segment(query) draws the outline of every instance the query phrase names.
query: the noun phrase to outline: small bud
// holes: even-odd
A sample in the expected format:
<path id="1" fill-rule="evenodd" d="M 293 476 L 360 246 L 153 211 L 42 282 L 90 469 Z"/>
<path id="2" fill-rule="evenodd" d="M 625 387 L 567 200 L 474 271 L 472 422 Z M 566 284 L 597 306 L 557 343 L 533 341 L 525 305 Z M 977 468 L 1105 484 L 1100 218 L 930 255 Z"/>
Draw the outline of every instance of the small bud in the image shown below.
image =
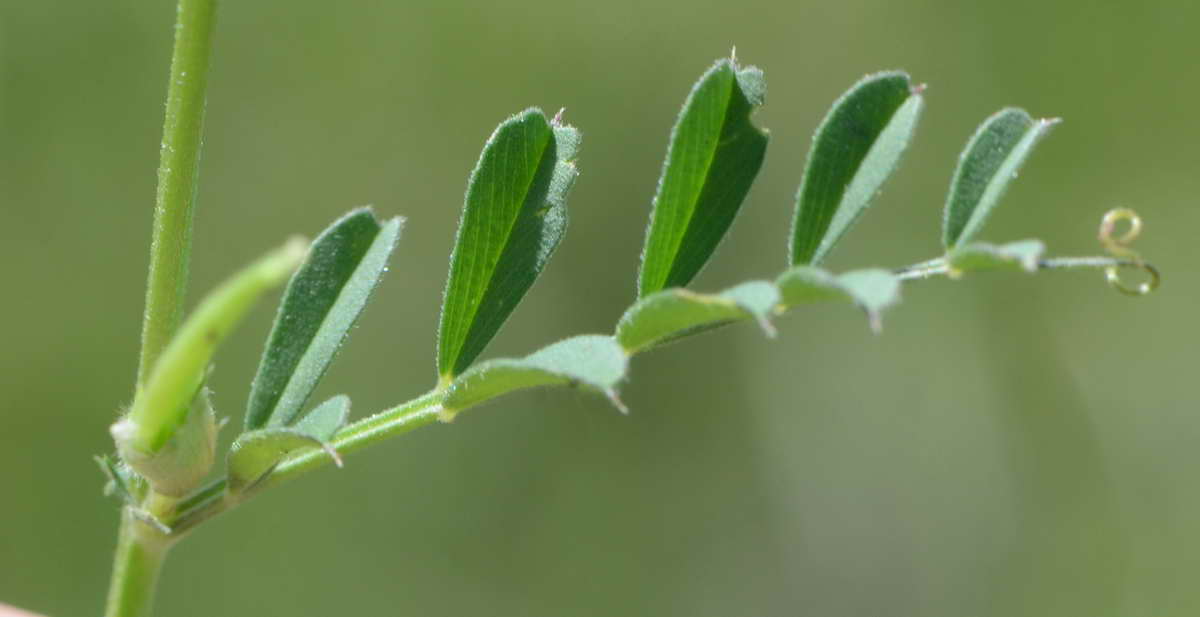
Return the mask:
<path id="1" fill-rule="evenodd" d="M 134 470 L 146 479 L 155 492 L 172 497 L 183 497 L 199 485 L 208 474 L 215 460 L 216 438 L 218 429 L 215 414 L 210 403 L 207 389 L 200 388 L 186 413 L 183 424 L 157 452 L 147 453 L 137 447 L 135 439 L 138 429 L 134 419 L 129 414 L 117 422 L 110 429 L 122 459 Z"/>

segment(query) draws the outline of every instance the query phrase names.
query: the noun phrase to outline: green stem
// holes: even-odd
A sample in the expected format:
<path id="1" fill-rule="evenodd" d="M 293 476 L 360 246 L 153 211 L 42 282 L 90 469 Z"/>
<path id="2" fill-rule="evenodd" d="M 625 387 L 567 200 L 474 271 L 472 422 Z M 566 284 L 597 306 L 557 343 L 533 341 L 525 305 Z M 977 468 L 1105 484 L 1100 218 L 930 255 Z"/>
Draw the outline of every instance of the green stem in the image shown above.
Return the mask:
<path id="1" fill-rule="evenodd" d="M 179 0 L 162 138 L 140 356 L 137 383 L 139 390 L 147 380 L 158 358 L 169 343 L 180 323 L 187 282 L 193 212 L 196 191 L 216 0 Z M 107 617 L 141 617 L 149 615 L 163 561 L 173 539 L 137 517 L 133 505 L 123 508 L 106 609 Z M 140 506 L 153 517 L 175 510 L 175 502 L 150 494 Z"/>
<path id="2" fill-rule="evenodd" d="M 337 433 L 331 441 L 332 447 L 342 456 L 383 440 L 435 422 L 441 409 L 442 391 L 432 391 L 401 405 L 346 426 Z M 334 462 L 324 449 L 311 449 L 283 461 L 262 484 L 263 488 L 276 485 L 314 469 Z"/>
<path id="3" fill-rule="evenodd" d="M 159 355 L 168 344 L 180 322 L 187 284 L 192 222 L 202 141 L 202 134 L 216 0 L 179 0 L 161 149 L 142 337 L 142 345 L 138 376 L 138 386 L 145 383 Z"/>
<path id="4" fill-rule="evenodd" d="M 1139 266 L 1139 262 L 1132 259 L 1096 256 L 1094 257 L 1063 257 L 1042 259 L 1038 264 L 1039 269 L 1097 268 L 1120 267 L 1132 267 Z"/>
<path id="5" fill-rule="evenodd" d="M 155 591 L 164 558 L 171 542 L 159 532 L 134 516 L 132 507 L 126 506 L 122 512 L 117 549 L 114 558 L 113 571 L 105 613 L 106 617 L 141 617 L 150 615 Z"/>
<path id="6" fill-rule="evenodd" d="M 903 281 L 928 278 L 933 276 L 946 274 L 950 271 L 944 258 L 936 258 L 927 261 L 891 270 L 893 274 Z"/>
<path id="7" fill-rule="evenodd" d="M 334 462 L 325 449 L 313 448 L 284 459 L 267 478 L 246 495 L 234 497 L 227 493 L 225 478 L 216 480 L 180 502 L 174 515 L 162 517 L 175 537 L 179 538 L 201 523 L 226 511 L 265 489 Z M 432 423 L 437 420 L 445 390 L 443 386 L 439 387 L 410 401 L 345 426 L 335 434 L 330 444 L 340 455 L 344 456 L 372 444 Z M 907 280 L 948 274 L 949 268 L 944 258 L 937 258 L 892 271 L 902 279 Z M 1044 260 L 1038 264 L 1042 268 L 1085 267 L 1102 267 L 1110 265 L 1121 265 L 1124 261 L 1101 257 L 1091 258 L 1061 258 Z"/>
<path id="8" fill-rule="evenodd" d="M 170 527 L 174 539 L 181 537 L 201 523 L 230 509 L 263 490 L 334 462 L 325 449 L 313 448 L 293 455 L 280 462 L 267 478 L 246 495 L 232 496 L 226 490 L 226 480 L 222 478 L 211 483 L 180 502 L 174 512 L 161 518 Z M 445 394 L 445 387 L 439 387 L 410 401 L 350 424 L 338 431 L 329 444 L 343 456 L 385 439 L 434 423 L 442 410 L 441 401 Z M 1132 261 L 1105 257 L 1047 258 L 1039 262 L 1039 269 L 1051 269 L 1089 267 L 1094 268 L 1133 265 Z M 949 274 L 949 267 L 944 258 L 937 258 L 892 271 L 904 281 Z"/>
<path id="9" fill-rule="evenodd" d="M 324 449 L 316 448 L 304 451 L 285 459 L 248 495 L 233 497 L 226 492 L 225 478 L 215 481 L 179 503 L 176 515 L 163 517 L 175 537 L 180 537 L 202 522 L 230 509 L 266 488 L 277 485 L 305 473 L 335 462 Z M 343 456 L 390 437 L 396 436 L 435 422 L 441 409 L 440 401 L 445 392 L 435 390 L 395 407 L 345 426 L 330 440 L 330 445 Z"/>
<path id="10" fill-rule="evenodd" d="M 1098 256 L 1093 257 L 1064 257 L 1041 259 L 1037 264 L 1039 270 L 1087 268 L 1131 267 L 1145 268 L 1149 265 L 1132 259 Z M 931 278 L 935 276 L 951 274 L 951 269 L 945 258 L 939 258 L 892 270 L 892 273 L 902 280 L 915 280 Z"/>

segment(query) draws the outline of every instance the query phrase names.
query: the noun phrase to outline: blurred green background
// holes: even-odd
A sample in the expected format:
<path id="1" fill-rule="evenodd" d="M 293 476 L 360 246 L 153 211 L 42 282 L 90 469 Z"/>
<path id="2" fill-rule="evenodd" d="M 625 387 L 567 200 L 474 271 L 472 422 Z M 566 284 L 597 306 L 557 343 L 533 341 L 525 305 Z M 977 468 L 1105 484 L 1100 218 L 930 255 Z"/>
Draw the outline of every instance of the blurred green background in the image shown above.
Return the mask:
<path id="1" fill-rule="evenodd" d="M 1098 218 L 1110 207 L 1134 206 L 1147 220 L 1140 248 L 1166 274 L 1162 292 L 1135 301 L 1107 289 L 1099 272 L 982 275 L 912 285 L 878 337 L 852 308 L 818 305 L 786 318 L 774 342 L 743 325 L 638 357 L 623 396 L 634 414 L 623 418 L 598 398 L 571 391 L 524 392 L 352 457 L 344 471 L 321 470 L 208 525 L 173 551 L 159 598 L 160 615 L 345 614 L 559 616 L 1191 616 L 1200 613 L 1200 461 L 1196 355 L 1198 158 L 1196 2 L 745 1 L 297 2 L 224 2 L 220 10 L 196 228 L 192 298 L 291 233 L 311 234 L 354 205 L 409 218 L 392 270 L 322 390 L 352 394 L 359 417 L 431 387 L 437 311 L 467 174 L 494 125 L 530 104 L 566 113 L 586 134 L 567 238 L 539 284 L 485 355 L 520 354 L 570 334 L 607 331 L 633 296 L 640 244 L 670 126 L 693 80 L 729 48 L 766 71 L 769 100 L 756 118 L 773 133 L 766 164 L 730 237 L 694 286 L 710 290 L 782 270 L 793 199 L 812 131 L 833 99 L 865 72 L 902 67 L 930 85 L 924 122 L 900 172 L 828 265 L 836 269 L 917 262 L 938 252 L 941 205 L 958 152 L 978 121 L 1005 104 L 1066 120 L 1041 147 L 983 235 L 994 242 L 1042 237 L 1056 254 L 1095 254 Z M 173 11 L 172 1 L 3 0 L 0 4 L 0 209 L 3 345 L 0 360 L 0 600 L 57 616 L 97 614 L 106 587 L 118 513 L 90 456 L 112 449 L 106 428 L 132 391 Z M 238 421 L 273 310 L 264 305 L 219 356 L 213 384 L 220 411 Z"/>

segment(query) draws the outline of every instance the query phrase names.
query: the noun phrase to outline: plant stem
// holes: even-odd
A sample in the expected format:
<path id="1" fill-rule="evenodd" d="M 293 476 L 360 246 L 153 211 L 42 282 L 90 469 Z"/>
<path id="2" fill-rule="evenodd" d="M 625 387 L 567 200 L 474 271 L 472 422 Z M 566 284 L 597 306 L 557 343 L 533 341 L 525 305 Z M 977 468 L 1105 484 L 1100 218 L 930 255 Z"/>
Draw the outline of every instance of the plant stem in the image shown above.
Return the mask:
<path id="1" fill-rule="evenodd" d="M 131 506 L 126 506 L 122 511 L 118 542 L 105 612 L 106 617 L 142 617 L 150 614 L 158 579 L 170 542 L 166 537 L 135 517 Z"/>
<path id="2" fill-rule="evenodd" d="M 1132 259 L 1100 256 L 1093 257 L 1063 257 L 1043 259 L 1037 262 L 1037 270 L 1043 270 L 1086 268 L 1132 267 L 1144 268 L 1149 265 Z M 952 270 L 944 257 L 931 260 L 895 269 L 891 272 L 903 281 L 925 279 L 941 275 L 949 275 Z"/>
<path id="3" fill-rule="evenodd" d="M 326 450 L 319 448 L 312 448 L 286 458 L 250 493 L 234 498 L 226 492 L 226 478 L 216 480 L 180 502 L 175 512 L 164 516 L 163 520 L 171 529 L 173 538 L 178 539 L 201 523 L 226 511 L 265 489 L 334 462 Z M 389 437 L 396 436 L 435 422 L 440 411 L 445 389 L 440 387 L 400 405 L 347 425 L 338 431 L 330 441 L 330 446 L 343 456 Z M 945 258 L 936 258 L 892 271 L 903 280 L 920 279 L 949 274 L 949 267 Z M 1039 264 L 1040 269 L 1087 267 L 1102 267 L 1127 264 L 1127 260 L 1099 257 L 1057 258 L 1042 260 Z"/>
<path id="4" fill-rule="evenodd" d="M 1133 259 L 1096 256 L 1094 257 L 1063 257 L 1042 259 L 1038 264 L 1039 269 L 1101 268 L 1114 267 L 1137 267 L 1141 265 Z"/>
<path id="5" fill-rule="evenodd" d="M 233 508 L 263 490 L 334 462 L 328 452 L 321 448 L 312 448 L 283 459 L 262 482 L 247 494 L 234 497 L 228 494 L 226 478 L 220 478 L 179 502 L 173 512 L 164 514 L 161 518 L 171 529 L 172 539 L 178 539 L 203 522 Z M 350 424 L 339 430 L 330 441 L 330 446 L 343 456 L 385 439 L 434 423 L 442 409 L 441 402 L 445 394 L 444 386 L 433 390 L 402 404 Z M 1038 263 L 1039 269 L 1054 269 L 1088 267 L 1094 268 L 1134 265 L 1133 261 L 1106 257 L 1067 257 L 1044 259 Z M 892 270 L 902 280 L 920 279 L 949 274 L 950 270 L 944 257 Z"/>
<path id="6" fill-rule="evenodd" d="M 179 502 L 151 493 L 145 501 L 147 513 L 161 520 L 171 528 L 169 536 L 138 518 L 130 506 L 125 506 L 123 513 L 105 617 L 144 617 L 150 614 L 154 592 L 163 561 L 170 546 L 200 523 L 234 507 L 263 488 L 275 485 L 332 462 L 325 449 L 313 449 L 284 460 L 258 488 L 250 494 L 236 497 L 227 494 L 225 478 L 209 484 L 191 497 Z M 335 435 L 331 444 L 340 454 L 344 455 L 385 439 L 436 422 L 443 392 L 432 391 L 413 400 L 346 426 Z"/>
<path id="7" fill-rule="evenodd" d="M 949 271 L 945 258 L 937 258 L 900 268 L 893 269 L 892 273 L 897 276 L 900 280 L 904 281 L 928 278 L 933 276 L 947 274 Z"/>
<path id="8" fill-rule="evenodd" d="M 146 381 L 158 358 L 169 343 L 180 323 L 187 282 L 193 212 L 197 183 L 216 0 L 179 0 L 161 146 L 148 278 L 137 384 L 139 390 Z M 160 572 L 167 552 L 174 540 L 135 516 L 135 506 L 125 506 L 122 513 L 106 609 L 107 617 L 142 617 L 150 614 Z M 175 502 L 150 493 L 140 506 L 154 516 L 174 510 Z"/>
<path id="9" fill-rule="evenodd" d="M 383 440 L 435 422 L 441 409 L 442 392 L 435 390 L 401 405 L 351 424 L 339 431 L 331 441 L 332 447 L 340 454 L 347 454 Z M 330 456 L 322 449 L 311 449 L 284 460 L 263 483 L 263 488 L 281 483 L 331 462 Z"/>
<path id="10" fill-rule="evenodd" d="M 173 537 L 177 539 L 200 523 L 230 509 L 266 488 L 277 485 L 334 461 L 324 449 L 313 448 L 284 459 L 258 487 L 248 494 L 234 498 L 226 493 L 226 479 L 217 480 L 178 504 L 177 513 L 174 517 L 165 516 L 164 521 L 172 530 Z M 435 390 L 402 404 L 345 426 L 330 440 L 330 445 L 342 456 L 383 440 L 435 422 L 441 409 L 440 402 L 444 392 Z"/>
<path id="11" fill-rule="evenodd" d="M 141 354 L 138 373 L 138 386 L 145 383 L 159 355 L 168 344 L 180 322 L 187 283 L 192 223 L 202 140 L 202 134 L 216 0 L 179 0 L 161 149 L 152 237 L 150 264 L 143 322 Z"/>

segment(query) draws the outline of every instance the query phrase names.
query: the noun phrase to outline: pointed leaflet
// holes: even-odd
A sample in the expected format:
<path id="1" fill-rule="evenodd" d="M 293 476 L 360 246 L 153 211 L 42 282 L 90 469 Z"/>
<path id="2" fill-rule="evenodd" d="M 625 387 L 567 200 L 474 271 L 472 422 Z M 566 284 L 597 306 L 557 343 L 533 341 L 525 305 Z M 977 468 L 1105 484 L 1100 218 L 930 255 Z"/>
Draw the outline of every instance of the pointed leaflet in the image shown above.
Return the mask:
<path id="1" fill-rule="evenodd" d="M 401 232 L 402 219 L 394 218 L 380 225 L 369 208 L 359 208 L 338 219 L 314 241 L 307 258 L 289 282 L 251 388 L 245 424 L 247 430 L 290 424 L 304 405 L 338 351 L 387 267 L 387 262 Z"/>
<path id="2" fill-rule="evenodd" d="M 1035 272 L 1038 268 L 1039 262 L 1045 251 L 1045 244 L 1039 240 L 1033 239 L 998 245 L 983 243 L 973 243 L 960 246 L 950 251 L 946 258 L 953 277 L 968 271 L 1000 269 L 1019 269 L 1029 272 Z"/>
<path id="3" fill-rule="evenodd" d="M 819 264 L 865 210 L 896 166 L 915 130 L 923 105 L 920 89 L 913 87 L 907 74 L 902 72 L 883 72 L 864 77 L 835 102 L 816 132 L 798 193 L 791 240 L 791 261 L 792 265 Z"/>
<path id="4" fill-rule="evenodd" d="M 307 252 L 307 241 L 297 238 L 253 263 L 229 279 L 203 299 L 159 357 L 144 387 L 137 393 L 130 413 L 111 428 L 123 456 L 132 449 L 147 455 L 158 451 L 187 419 L 190 405 L 200 388 L 216 348 L 265 291 L 281 283 L 301 262 Z"/>
<path id="5" fill-rule="evenodd" d="M 828 300 L 847 300 L 855 303 L 867 313 L 871 328 L 877 332 L 882 329 L 881 314 L 884 309 L 898 302 L 900 298 L 900 279 L 886 270 L 876 269 L 857 270 L 838 275 L 834 275 L 822 269 L 809 266 L 796 266 L 781 275 L 776 282 L 782 295 L 782 303 L 786 309 L 800 304 Z"/>
<path id="6" fill-rule="evenodd" d="M 735 321 L 754 318 L 769 335 L 775 334 L 769 319 L 780 300 L 780 293 L 775 285 L 764 281 L 750 281 L 720 293 L 711 295 L 695 293 L 684 289 L 670 289 L 661 291 L 641 299 L 626 311 L 617 326 L 615 337 L 626 352 L 633 353 L 675 340 L 687 335 L 715 328 Z"/>
<path id="7" fill-rule="evenodd" d="M 251 488 L 268 474 L 285 458 L 294 452 L 315 447 L 325 448 L 340 466 L 340 461 L 335 450 L 328 443 L 348 418 L 350 402 L 346 396 L 339 395 L 323 403 L 290 427 L 274 427 L 248 431 L 239 436 L 232 446 L 227 458 L 229 492 L 236 494 Z"/>
<path id="8" fill-rule="evenodd" d="M 467 368 L 489 342 L 537 278 L 563 236 L 567 218 L 565 198 L 577 175 L 574 162 L 580 138 L 575 128 L 550 123 L 539 109 L 529 109 L 503 122 L 486 143 L 478 163 L 470 178 L 445 291 L 439 329 L 438 368 L 444 384 Z"/>
<path id="9" fill-rule="evenodd" d="M 350 399 L 344 395 L 338 395 L 326 401 L 295 422 L 290 427 L 323 442 L 328 442 L 335 434 L 348 420 L 350 409 Z"/>
<path id="10" fill-rule="evenodd" d="M 523 358 L 489 360 L 471 368 L 460 376 L 451 384 L 443 401 L 443 417 L 449 419 L 462 409 L 519 389 L 551 385 L 581 385 L 606 395 L 620 407 L 615 395 L 615 388 L 625 376 L 628 364 L 627 355 L 612 337 L 599 335 L 582 335 L 559 341 Z"/>
<path id="11" fill-rule="evenodd" d="M 704 266 L 729 228 L 762 164 L 768 140 L 767 133 L 751 124 L 750 115 L 763 101 L 765 85 L 761 71 L 754 67 L 738 68 L 731 59 L 720 60 L 700 78 L 687 98 L 673 131 L 654 203 L 642 257 L 638 296 L 642 298 L 665 288 L 686 286 Z"/>
<path id="12" fill-rule="evenodd" d="M 1008 107 L 988 118 L 977 130 L 960 156 L 950 189 L 944 213 L 943 242 L 948 251 L 959 244 L 969 242 L 982 228 L 987 218 L 1037 143 L 1060 120 L 1054 119 L 1034 120 L 1025 110 Z"/>

